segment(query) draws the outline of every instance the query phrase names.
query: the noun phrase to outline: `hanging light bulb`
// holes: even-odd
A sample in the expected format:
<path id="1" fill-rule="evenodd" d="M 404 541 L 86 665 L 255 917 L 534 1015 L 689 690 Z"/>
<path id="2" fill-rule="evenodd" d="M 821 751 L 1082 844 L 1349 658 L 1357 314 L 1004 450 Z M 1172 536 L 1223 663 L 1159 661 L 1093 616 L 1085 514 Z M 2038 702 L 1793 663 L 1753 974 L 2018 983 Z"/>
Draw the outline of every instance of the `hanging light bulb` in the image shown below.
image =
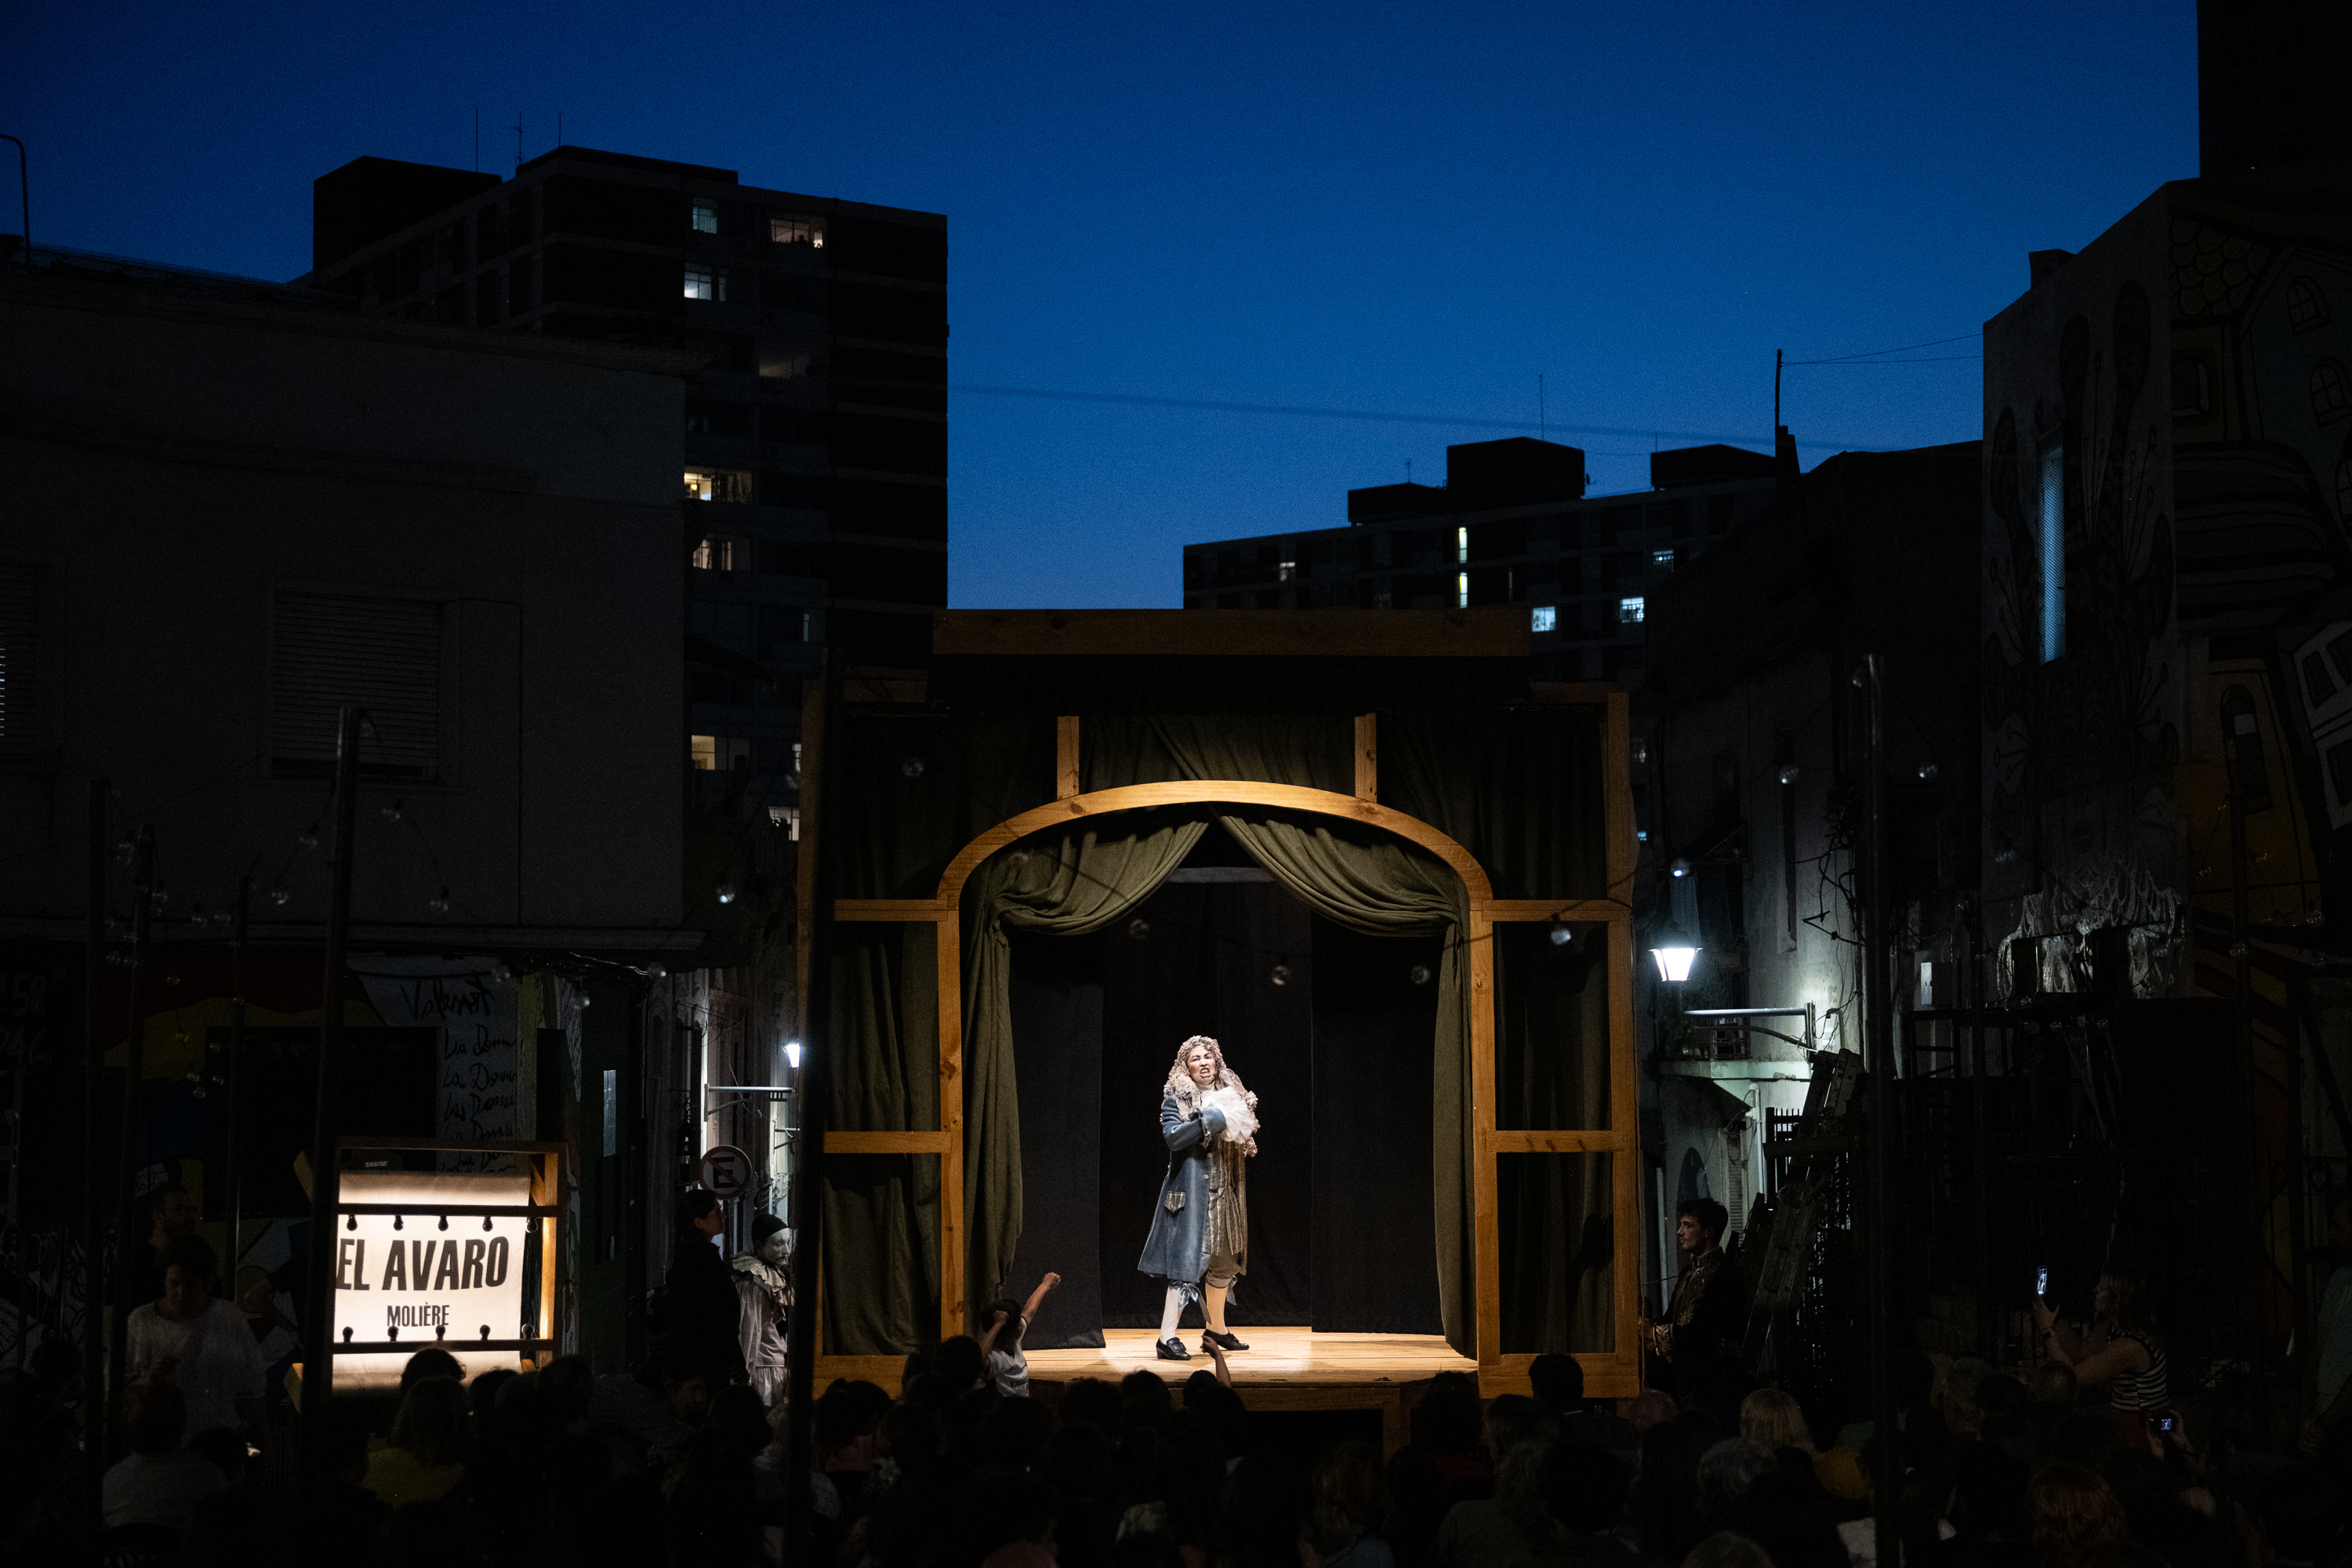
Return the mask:
<path id="1" fill-rule="evenodd" d="M 1573 941 L 1573 931 L 1567 923 L 1555 923 L 1548 932 L 1549 942 L 1556 946 L 1566 946 Z"/>
<path id="2" fill-rule="evenodd" d="M 1150 929 L 1149 922 L 1138 916 L 1129 921 L 1126 929 L 1128 934 L 1134 940 L 1141 941 L 1149 936 Z"/>
<path id="3" fill-rule="evenodd" d="M 1426 984 L 1432 977 L 1432 972 L 1426 964 L 1416 963 L 1409 970 L 1409 979 L 1413 985 Z"/>
<path id="4" fill-rule="evenodd" d="M 1292 971 L 1286 963 L 1276 963 L 1270 973 L 1270 982 L 1276 986 L 1284 986 L 1287 984 L 1292 975 Z"/>
<path id="5" fill-rule="evenodd" d="M 290 890 L 281 884 L 272 886 L 268 892 L 268 896 L 273 905 L 283 906 L 290 900 Z"/>
<path id="6" fill-rule="evenodd" d="M 737 896 L 736 889 L 731 883 L 722 881 L 716 886 L 715 894 L 718 901 L 723 905 L 732 904 Z"/>

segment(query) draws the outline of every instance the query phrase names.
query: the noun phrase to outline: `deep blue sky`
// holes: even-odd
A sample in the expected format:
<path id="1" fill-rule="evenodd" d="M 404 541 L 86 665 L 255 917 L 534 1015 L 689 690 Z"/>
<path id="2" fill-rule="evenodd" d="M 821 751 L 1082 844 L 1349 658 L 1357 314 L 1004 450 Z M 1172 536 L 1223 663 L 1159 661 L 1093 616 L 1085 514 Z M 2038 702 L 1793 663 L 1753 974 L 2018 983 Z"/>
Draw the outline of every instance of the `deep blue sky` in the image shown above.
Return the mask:
<path id="1" fill-rule="evenodd" d="M 953 383 L 1768 438 L 1775 347 L 1811 360 L 1969 333 L 2021 290 L 2026 251 L 2081 247 L 2160 183 L 2196 173 L 2193 1 L 1676 5 L 95 5 L 18 6 L 0 58 L 0 126 L 31 146 L 35 237 L 42 241 L 256 275 L 307 268 L 310 180 L 361 153 L 470 166 L 477 106 L 486 128 L 524 122 L 535 155 L 555 140 L 738 169 L 748 183 L 946 212 Z M 1177 604 L 1183 542 L 1344 522 L 1344 490 L 1412 476 L 1433 480 L 1449 443 L 1513 433 L 1479 425 L 1385 423 L 1037 400 L 960 392 L 950 400 L 952 600 L 958 606 Z M 1902 447 L 1979 435 L 1974 361 L 1788 373 L 1785 415 L 1811 465 L 1838 446 Z M 1644 486 L 1651 438 L 1570 432 L 1601 491 Z M 486 129 L 483 166 L 510 172 L 516 137 Z"/>

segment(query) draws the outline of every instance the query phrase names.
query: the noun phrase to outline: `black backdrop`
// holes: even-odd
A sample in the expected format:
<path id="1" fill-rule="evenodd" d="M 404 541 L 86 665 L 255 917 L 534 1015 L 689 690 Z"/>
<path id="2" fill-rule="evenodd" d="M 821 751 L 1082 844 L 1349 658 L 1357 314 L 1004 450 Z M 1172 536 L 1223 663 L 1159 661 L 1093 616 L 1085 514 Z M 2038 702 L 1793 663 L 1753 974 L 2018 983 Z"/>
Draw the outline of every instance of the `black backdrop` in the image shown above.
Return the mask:
<path id="1" fill-rule="evenodd" d="M 1024 1297 L 1047 1269 L 1064 1276 L 1026 1337 L 1031 1349 L 1101 1345 L 1100 1329 L 1157 1326 L 1163 1284 L 1135 1270 L 1168 1157 L 1156 1124 L 1160 1089 L 1180 1041 L 1194 1032 L 1216 1037 L 1261 1104 L 1260 1152 L 1249 1167 L 1250 1268 L 1230 1307 L 1233 1324 L 1307 1324 L 1328 1331 L 1438 1332 L 1428 1103 L 1436 986 L 1412 975 L 1437 967 L 1437 942 L 1355 934 L 1308 913 L 1213 827 L 1192 858 L 1126 921 L 1086 938 L 1014 932 L 1011 1000 L 1023 1140 L 1024 1227 L 1005 1293 Z"/>

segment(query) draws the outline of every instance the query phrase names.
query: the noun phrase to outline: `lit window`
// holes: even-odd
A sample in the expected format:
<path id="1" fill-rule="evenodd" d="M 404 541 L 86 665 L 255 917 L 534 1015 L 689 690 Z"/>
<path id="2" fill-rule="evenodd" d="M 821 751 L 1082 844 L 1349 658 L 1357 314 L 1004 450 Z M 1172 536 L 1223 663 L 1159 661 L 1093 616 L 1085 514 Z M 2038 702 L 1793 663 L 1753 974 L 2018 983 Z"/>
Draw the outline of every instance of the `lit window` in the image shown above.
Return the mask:
<path id="1" fill-rule="evenodd" d="M 770 237 L 772 243 L 782 245 L 805 245 L 814 248 L 823 248 L 825 241 L 822 220 L 803 216 L 772 216 L 770 219 Z"/>
<path id="2" fill-rule="evenodd" d="M 2315 419 L 2323 424 L 2341 419 L 2352 413 L 2352 384 L 2348 384 L 2345 368 L 2338 361 L 2328 359 L 2321 362 L 2312 372 L 2309 385 Z"/>
<path id="3" fill-rule="evenodd" d="M 1643 596 L 1630 596 L 1620 599 L 1619 616 L 1621 624 L 1639 624 L 1644 620 L 1645 600 Z"/>
<path id="4" fill-rule="evenodd" d="M 749 738 L 704 735 L 690 735 L 691 764 L 695 769 L 708 771 L 730 771 L 740 766 L 748 768 L 751 759 L 751 745 Z"/>
<path id="5" fill-rule="evenodd" d="M 688 266 L 684 269 L 683 297 L 688 299 L 722 302 L 725 299 L 725 275 L 707 267 Z"/>
<path id="6" fill-rule="evenodd" d="M 691 765 L 697 770 L 711 771 L 716 769 L 717 737 L 709 735 L 691 735 L 690 740 Z"/>
<path id="7" fill-rule="evenodd" d="M 2325 295 L 2314 280 L 2306 277 L 2294 279 L 2288 286 L 2285 296 L 2286 310 L 2291 330 L 2297 334 L 2305 333 L 2326 324 L 2330 319 L 2331 313 Z"/>
<path id="8" fill-rule="evenodd" d="M 2043 454 L 2041 473 L 2038 545 L 2042 577 L 2041 609 L 2041 661 L 2052 662 L 2064 653 L 2063 447 L 2053 447 Z"/>
<path id="9" fill-rule="evenodd" d="M 691 558 L 693 567 L 700 570 L 731 572 L 748 563 L 746 542 L 724 535 L 705 536 L 698 544 Z"/>
<path id="10" fill-rule="evenodd" d="M 1466 563 L 1469 558 L 1469 549 L 1468 530 L 1466 526 L 1457 528 L 1456 549 L 1456 563 Z"/>
<path id="11" fill-rule="evenodd" d="M 1676 556 L 1674 547 L 1653 550 L 1651 557 L 1654 566 L 1670 572 L 1675 568 Z"/>
<path id="12" fill-rule="evenodd" d="M 803 611 L 802 621 L 802 641 L 807 644 L 819 644 L 824 640 L 825 633 L 824 611 L 820 608 Z M 798 754 L 796 750 L 796 769 L 798 764 Z"/>
<path id="13" fill-rule="evenodd" d="M 1467 607 L 1469 603 L 1469 576 L 1467 573 L 1457 574 L 1456 591 L 1456 607 Z"/>
<path id="14" fill-rule="evenodd" d="M 719 232 L 718 209 L 715 203 L 697 200 L 692 205 L 692 226 L 695 231 L 715 235 Z"/>
<path id="15" fill-rule="evenodd" d="M 807 352 L 796 352 L 763 345 L 759 352 L 759 374 L 762 378 L 782 380 L 796 379 L 809 374 L 813 356 Z"/>
<path id="16" fill-rule="evenodd" d="M 1554 631 L 1557 626 L 1557 606 L 1541 605 L 1533 607 L 1531 614 L 1531 631 L 1537 633 L 1547 633 Z"/>
<path id="17" fill-rule="evenodd" d="M 1297 580 L 1297 562 L 1293 559 L 1282 559 L 1277 564 L 1277 580 L 1286 583 Z"/>
<path id="18" fill-rule="evenodd" d="M 795 842 L 799 841 L 800 807 L 796 805 L 771 805 L 768 809 L 772 826 L 785 828 L 788 839 Z"/>
<path id="19" fill-rule="evenodd" d="M 751 476 L 747 471 L 701 468 L 684 469 L 684 491 L 686 499 L 730 502 L 749 502 L 751 499 Z"/>

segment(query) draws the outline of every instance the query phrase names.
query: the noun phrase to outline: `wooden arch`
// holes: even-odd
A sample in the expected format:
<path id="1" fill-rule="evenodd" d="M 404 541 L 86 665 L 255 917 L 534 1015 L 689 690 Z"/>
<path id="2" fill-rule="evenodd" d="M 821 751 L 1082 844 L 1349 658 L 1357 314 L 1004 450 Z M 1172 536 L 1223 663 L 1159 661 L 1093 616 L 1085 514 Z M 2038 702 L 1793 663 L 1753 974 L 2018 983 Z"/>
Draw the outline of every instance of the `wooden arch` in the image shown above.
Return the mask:
<path id="1" fill-rule="evenodd" d="M 941 1337 L 966 1332 L 961 896 L 970 877 L 989 856 L 1032 834 L 1091 817 L 1176 805 L 1255 805 L 1334 817 L 1383 829 L 1432 852 L 1460 876 L 1468 897 L 1465 941 L 1471 997 L 1475 1346 L 1486 1393 L 1525 1392 L 1528 1354 L 1505 1355 L 1501 1346 L 1497 1155 L 1519 1153 L 1607 1152 L 1611 1160 L 1614 1348 L 1611 1352 L 1580 1355 L 1592 1397 L 1628 1397 L 1641 1388 L 1635 1328 L 1639 1312 L 1638 1089 L 1633 1032 L 1633 930 L 1631 904 L 1622 897 L 1580 900 L 1496 900 L 1488 875 L 1465 847 L 1431 825 L 1376 803 L 1375 717 L 1357 720 L 1356 795 L 1255 781 L 1213 780 L 1151 783 L 1082 794 L 1077 789 L 1077 719 L 1058 721 L 1058 799 L 987 828 L 951 858 L 929 900 L 838 900 L 832 910 L 835 921 L 932 924 L 935 928 L 940 1125 L 936 1131 L 825 1130 L 826 1152 L 939 1155 Z M 1494 925 L 1512 921 L 1602 923 L 1608 928 L 1611 1127 L 1604 1130 L 1497 1130 Z M 1612 894 L 1630 889 L 1633 853 L 1625 696 L 1612 690 L 1602 699 L 1607 884 Z M 819 1375 L 872 1376 L 862 1357 L 820 1356 Z"/>

